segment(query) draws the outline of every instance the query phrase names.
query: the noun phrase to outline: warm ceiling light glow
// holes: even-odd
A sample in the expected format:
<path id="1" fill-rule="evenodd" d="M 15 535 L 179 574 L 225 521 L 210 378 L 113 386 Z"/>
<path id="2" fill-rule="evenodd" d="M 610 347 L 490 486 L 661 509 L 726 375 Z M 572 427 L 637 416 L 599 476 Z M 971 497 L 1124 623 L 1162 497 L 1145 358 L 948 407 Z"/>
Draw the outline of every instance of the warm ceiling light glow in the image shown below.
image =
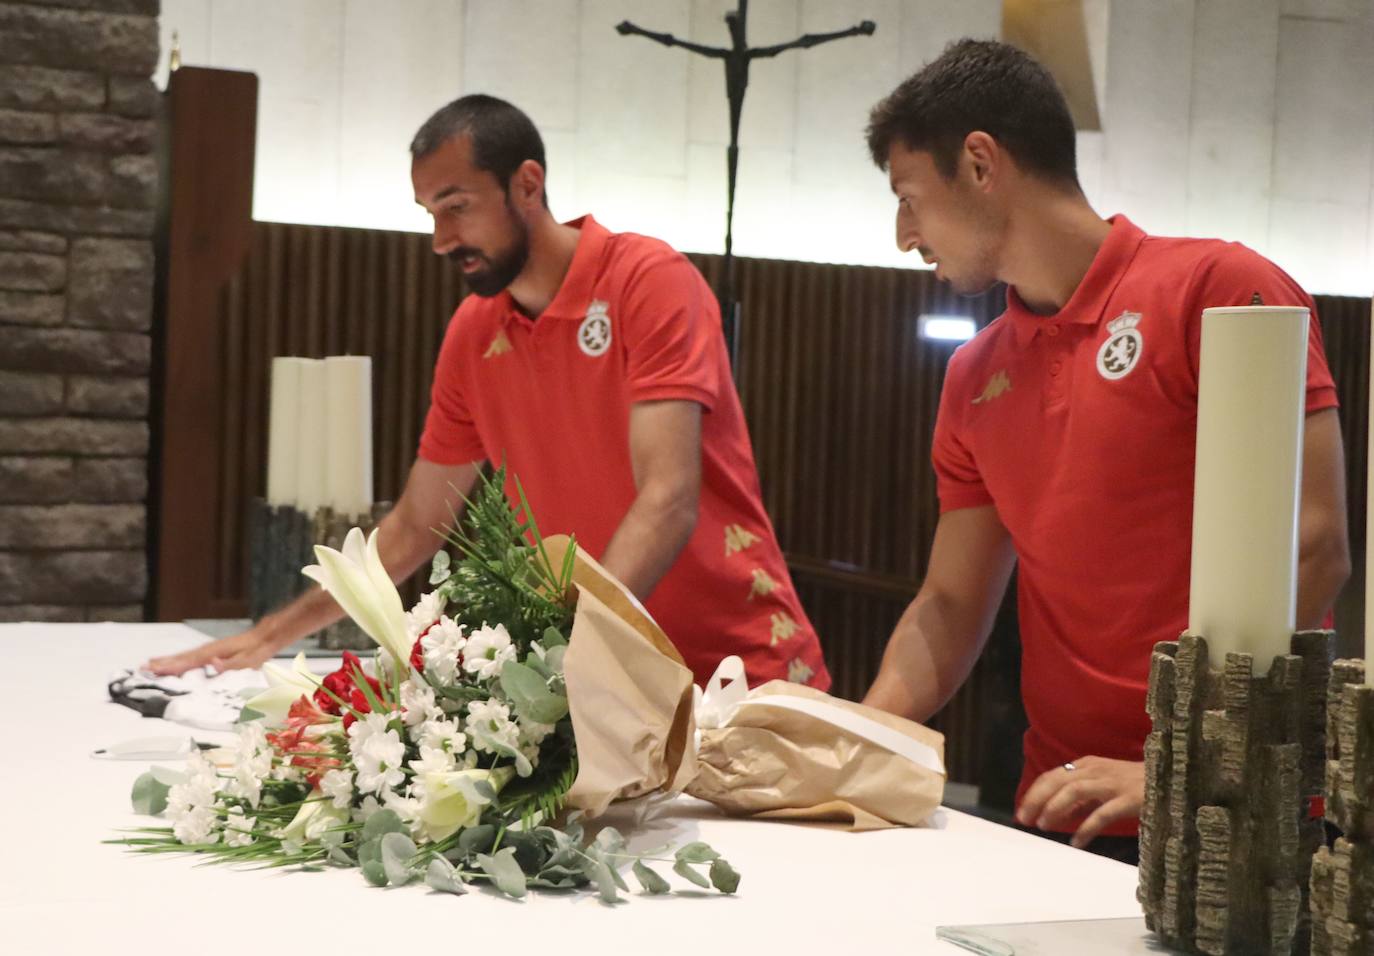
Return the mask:
<path id="1" fill-rule="evenodd" d="M 922 314 L 918 321 L 918 334 L 923 338 L 933 340 L 962 342 L 971 339 L 978 329 L 972 319 L 964 316 L 948 315 Z"/>

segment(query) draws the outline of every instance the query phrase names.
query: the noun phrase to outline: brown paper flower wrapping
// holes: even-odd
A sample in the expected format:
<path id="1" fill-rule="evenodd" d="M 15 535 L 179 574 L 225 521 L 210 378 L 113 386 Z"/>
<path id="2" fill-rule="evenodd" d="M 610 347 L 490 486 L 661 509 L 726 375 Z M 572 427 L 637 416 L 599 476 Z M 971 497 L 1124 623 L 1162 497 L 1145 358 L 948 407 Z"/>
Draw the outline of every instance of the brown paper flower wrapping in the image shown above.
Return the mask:
<path id="1" fill-rule="evenodd" d="M 579 770 L 567 803 L 596 817 L 614 801 L 662 791 L 686 791 L 731 813 L 793 819 L 837 821 L 859 830 L 923 823 L 941 801 L 945 776 L 818 717 L 756 702 L 770 696 L 792 697 L 831 706 L 874 722 L 929 748 L 938 767 L 943 768 L 943 736 L 915 723 L 796 684 L 774 680 L 745 695 L 726 726 L 703 730 L 697 745 L 692 676 L 676 649 L 631 593 L 583 550 L 577 549 L 573 577 L 578 603 L 564 666 L 569 705 L 577 742 Z M 571 542 L 565 535 L 543 542 L 554 568 L 561 566 Z"/>
<path id="2" fill-rule="evenodd" d="M 829 695 L 806 686 L 774 680 L 749 692 L 725 726 L 702 730 L 697 755 L 698 773 L 686 792 L 711 802 L 730 813 L 776 818 L 841 822 L 856 830 L 921 825 L 940 804 L 944 784 L 942 735 L 911 721 Z M 816 716 L 762 703 L 769 697 L 793 698 L 815 702 L 878 724 L 931 750 L 939 771 L 896 754 L 892 750 Z"/>
<path id="3" fill-rule="evenodd" d="M 584 551 L 578 548 L 573 578 L 577 593 L 577 608 L 564 665 L 569 705 L 577 744 L 579 773 L 568 795 L 568 805 L 598 816 L 614 800 L 639 796 L 660 790 L 681 791 L 695 774 L 692 674 L 670 641 L 627 590 Z M 571 541 L 565 535 L 544 540 L 553 567 L 560 567 Z"/>

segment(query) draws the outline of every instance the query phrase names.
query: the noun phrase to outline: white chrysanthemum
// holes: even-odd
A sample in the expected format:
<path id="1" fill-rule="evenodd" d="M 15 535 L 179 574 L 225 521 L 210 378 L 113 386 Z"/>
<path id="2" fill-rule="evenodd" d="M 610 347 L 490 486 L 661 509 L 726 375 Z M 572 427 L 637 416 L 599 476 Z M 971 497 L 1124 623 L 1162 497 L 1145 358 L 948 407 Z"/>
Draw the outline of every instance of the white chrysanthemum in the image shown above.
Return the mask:
<path id="1" fill-rule="evenodd" d="M 426 674 L 440 685 L 454 684 L 458 676 L 460 656 L 464 651 L 467 641 L 463 626 L 447 616 L 441 616 L 438 623 L 420 638 L 424 656 Z"/>
<path id="2" fill-rule="evenodd" d="M 254 842 L 255 838 L 252 831 L 256 821 L 256 817 L 246 817 L 241 808 L 235 807 L 228 811 L 224 824 L 224 844 L 229 847 L 239 847 L 249 845 Z"/>
<path id="3" fill-rule="evenodd" d="M 509 706 L 490 700 L 472 702 L 469 706 L 469 714 L 466 724 L 468 735 L 473 747 L 478 751 L 493 752 L 513 751 L 519 746 L 519 728 L 509 717 Z"/>
<path id="4" fill-rule="evenodd" d="M 351 805 L 354 793 L 353 786 L 353 774 L 350 770 L 335 768 L 327 771 L 320 780 L 320 788 L 322 793 L 331 799 L 332 804 L 335 808 L 344 809 Z"/>
<path id="5" fill-rule="evenodd" d="M 405 748 L 397 731 L 388 726 L 394 714 L 383 715 L 371 713 L 353 724 L 349 731 L 350 739 L 349 746 L 357 771 L 357 789 L 362 792 L 380 793 L 385 789 L 394 788 L 404 781 L 405 776 L 401 769 Z"/>
<path id="6" fill-rule="evenodd" d="M 409 727 L 418 727 L 429 721 L 443 718 L 444 713 L 437 703 L 433 689 L 426 685 L 417 681 L 406 680 L 399 687 L 400 701 L 404 722 Z"/>
<path id="7" fill-rule="evenodd" d="M 195 806 L 181 815 L 173 824 L 173 833 L 177 840 L 184 844 L 212 844 L 218 841 L 220 834 L 218 828 L 220 818 L 212 806 Z"/>
<path id="8" fill-rule="evenodd" d="M 245 800 L 254 808 L 258 808 L 263 780 L 271 777 L 273 772 L 273 752 L 266 739 L 266 732 L 261 722 L 253 721 L 240 726 L 238 737 L 232 749 L 234 777 L 226 788 L 226 792 L 235 797 Z"/>
<path id="9" fill-rule="evenodd" d="M 486 680 L 498 676 L 505 663 L 516 658 L 516 649 L 512 646 L 510 636 L 504 625 L 498 624 L 493 627 L 483 626 L 469 636 L 464 652 L 463 665 L 466 672 L 482 680 Z"/>
<path id="10" fill-rule="evenodd" d="M 458 768 L 458 762 L 468 748 L 468 736 L 459 730 L 459 721 L 455 718 L 428 721 L 419 727 L 417 737 L 420 753 L 419 759 L 411 762 L 411 769 L 417 774 L 437 772 L 447 772 Z"/>
<path id="11" fill-rule="evenodd" d="M 412 642 L 431 624 L 439 619 L 447 601 L 442 594 L 436 591 L 424 594 L 412 609 L 406 615 L 407 628 Z"/>
<path id="12" fill-rule="evenodd" d="M 200 751 L 194 751 L 187 760 L 186 779 L 170 788 L 165 816 L 171 823 L 175 838 L 184 844 L 212 843 L 218 839 L 219 816 L 215 804 L 218 794 L 218 775 L 213 765 L 208 762 Z"/>

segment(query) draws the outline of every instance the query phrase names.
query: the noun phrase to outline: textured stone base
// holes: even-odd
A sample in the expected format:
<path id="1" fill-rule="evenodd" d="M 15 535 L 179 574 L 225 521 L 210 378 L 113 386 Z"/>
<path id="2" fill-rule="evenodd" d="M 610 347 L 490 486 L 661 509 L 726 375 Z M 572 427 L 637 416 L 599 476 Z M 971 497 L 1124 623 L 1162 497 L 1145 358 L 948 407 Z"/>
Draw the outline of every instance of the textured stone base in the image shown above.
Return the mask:
<path id="1" fill-rule="evenodd" d="M 1374 953 L 1374 753 L 1374 687 L 1364 686 L 1364 662 L 1344 659 L 1333 666 L 1329 686 L 1326 753 L 1327 817 L 1344 832 L 1331 849 L 1321 848 L 1314 859 L 1311 878 L 1312 951 L 1319 956 L 1351 956 Z"/>
<path id="2" fill-rule="evenodd" d="M 1145 745 L 1145 796 L 1141 822 L 1140 898 L 1148 926 L 1170 946 L 1196 953 L 1292 954 L 1308 951 L 1307 890 L 1312 857 L 1322 842 L 1322 821 L 1309 819 L 1309 800 L 1322 792 L 1326 693 L 1334 634 L 1324 631 L 1295 634 L 1290 655 L 1278 656 L 1265 676 L 1252 677 L 1250 655 L 1228 654 L 1223 669 L 1209 667 L 1205 639 L 1189 635 L 1155 646 L 1147 706 L 1155 727 Z"/>
<path id="3" fill-rule="evenodd" d="M 341 550 L 346 535 L 351 528 L 358 527 L 368 534 L 392 506 L 389 502 L 376 503 L 369 514 L 353 516 L 341 515 L 326 507 L 309 516 L 293 507 L 268 505 L 263 499 L 254 499 L 250 520 L 250 615 L 257 620 L 313 587 L 314 583 L 300 573 L 302 568 L 315 562 L 313 550 L 315 543 Z M 350 620 L 345 618 L 318 632 L 318 646 L 328 649 L 366 650 L 374 643 Z"/>

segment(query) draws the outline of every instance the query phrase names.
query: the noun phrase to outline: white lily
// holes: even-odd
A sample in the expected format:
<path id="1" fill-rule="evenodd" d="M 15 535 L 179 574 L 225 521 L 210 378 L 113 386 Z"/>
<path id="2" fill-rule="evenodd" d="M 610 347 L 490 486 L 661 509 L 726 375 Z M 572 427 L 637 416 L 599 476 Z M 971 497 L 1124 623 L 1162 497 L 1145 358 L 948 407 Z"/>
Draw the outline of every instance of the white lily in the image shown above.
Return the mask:
<path id="1" fill-rule="evenodd" d="M 305 567 L 302 573 L 319 583 L 340 605 L 347 614 L 382 648 L 389 652 L 403 671 L 410 654 L 411 641 L 408 635 L 404 609 L 398 592 L 379 556 L 376 529 L 365 539 L 362 531 L 355 527 L 347 534 L 342 552 L 318 544 L 314 549 L 319 564 Z"/>
<path id="2" fill-rule="evenodd" d="M 317 789 L 311 792 L 291 821 L 276 834 L 281 839 L 300 844 L 319 840 L 329 829 L 340 826 L 349 822 L 350 815 L 348 810 L 336 808 L 330 800 L 320 799 L 323 795 Z"/>
<path id="3" fill-rule="evenodd" d="M 322 680 L 308 669 L 303 651 L 297 655 L 290 671 L 271 663 L 264 664 L 262 670 L 269 686 L 247 701 L 247 707 L 264 715 L 273 727 L 286 720 L 291 705 L 303 695 L 312 696 Z"/>
<path id="4" fill-rule="evenodd" d="M 435 842 L 442 840 L 461 829 L 476 825 L 490 799 L 478 791 L 476 784 L 484 781 L 498 794 L 515 773 L 509 767 L 489 769 L 476 769 L 422 774 L 424 798 L 419 811 L 420 826 L 425 836 Z"/>

